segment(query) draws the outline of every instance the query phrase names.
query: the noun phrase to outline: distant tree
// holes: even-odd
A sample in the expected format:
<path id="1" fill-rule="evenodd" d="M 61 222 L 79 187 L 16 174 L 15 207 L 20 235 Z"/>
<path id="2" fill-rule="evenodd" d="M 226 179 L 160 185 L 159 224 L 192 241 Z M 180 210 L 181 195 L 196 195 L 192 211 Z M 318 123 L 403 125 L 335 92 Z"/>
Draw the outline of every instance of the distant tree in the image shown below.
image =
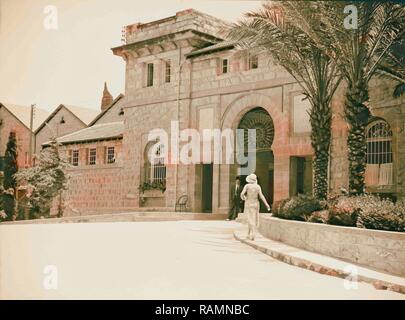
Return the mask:
<path id="1" fill-rule="evenodd" d="M 42 150 L 38 158 L 37 164 L 33 167 L 19 171 L 15 176 L 18 182 L 27 186 L 28 191 L 27 196 L 27 202 L 30 212 L 30 218 L 48 217 L 54 199 L 58 196 L 59 200 L 58 211 L 64 210 L 61 206 L 62 193 L 66 188 L 68 177 L 65 173 L 65 170 L 69 165 L 68 161 L 60 155 L 58 143 L 54 137 L 51 141 L 49 146 Z M 60 211 L 57 215 L 61 215 Z"/>
<path id="2" fill-rule="evenodd" d="M 15 197 L 17 184 L 16 180 L 14 176 L 18 170 L 17 155 L 17 144 L 15 131 L 10 133 L 5 154 L 4 165 L 4 174 L 3 187 L 4 189 L 2 197 L 3 199 L 3 207 L 4 211 L 7 216 L 7 220 L 13 220 L 15 212 Z"/>

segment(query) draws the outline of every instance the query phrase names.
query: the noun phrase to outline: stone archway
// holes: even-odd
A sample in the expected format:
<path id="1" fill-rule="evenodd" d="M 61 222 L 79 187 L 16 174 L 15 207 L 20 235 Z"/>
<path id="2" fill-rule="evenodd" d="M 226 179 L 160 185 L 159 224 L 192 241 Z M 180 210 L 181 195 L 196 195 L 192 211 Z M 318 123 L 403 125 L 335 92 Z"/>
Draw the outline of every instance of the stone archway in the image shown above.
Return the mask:
<path id="1" fill-rule="evenodd" d="M 254 170 L 247 170 L 246 166 L 235 164 L 240 167 L 238 168 L 237 175 L 241 178 L 243 186 L 247 174 L 254 173 L 257 175 L 259 184 L 262 188 L 263 193 L 269 203 L 272 203 L 274 198 L 274 158 L 272 150 L 272 146 L 274 138 L 274 124 L 272 119 L 268 112 L 260 106 L 247 112 L 239 122 L 238 129 L 244 129 L 244 152 L 254 164 Z M 252 129 L 256 130 L 256 149 L 248 153 L 248 129 Z M 264 205 L 261 210 L 265 210 Z M 253 171 L 251 172 L 242 172 L 244 171 Z M 244 166 L 246 170 L 242 170 Z"/>
<path id="2" fill-rule="evenodd" d="M 284 114 L 282 110 L 282 100 L 280 96 L 276 95 L 272 97 L 257 93 L 248 93 L 240 96 L 227 105 L 221 118 L 221 130 L 230 129 L 234 130 L 237 129 L 244 115 L 253 110 L 259 107 L 265 110 L 273 121 L 274 131 L 274 135 L 271 148 L 274 166 L 274 193 L 273 202 L 289 197 L 289 191 L 290 158 L 289 151 L 289 125 L 288 114 Z M 228 212 L 230 204 L 230 196 L 231 188 L 237 175 L 237 166 L 223 164 L 214 170 L 214 179 L 219 183 L 214 185 L 214 194 L 218 194 L 218 198 L 215 199 L 215 207 L 218 212 Z"/>

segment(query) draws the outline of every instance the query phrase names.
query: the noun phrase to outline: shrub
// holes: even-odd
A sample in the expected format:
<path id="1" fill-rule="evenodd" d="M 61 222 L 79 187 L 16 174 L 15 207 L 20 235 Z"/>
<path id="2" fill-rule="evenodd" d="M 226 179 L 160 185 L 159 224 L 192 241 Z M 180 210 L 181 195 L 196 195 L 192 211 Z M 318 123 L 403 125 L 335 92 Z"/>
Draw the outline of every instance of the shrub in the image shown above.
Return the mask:
<path id="1" fill-rule="evenodd" d="M 316 211 L 309 215 L 306 221 L 308 222 L 317 223 L 327 223 L 329 214 L 328 210 L 322 210 L 320 211 Z"/>
<path id="2" fill-rule="evenodd" d="M 359 227 L 370 229 L 405 232 L 405 202 L 404 200 L 394 203 L 387 199 L 381 200 L 375 197 L 369 196 L 365 196 L 358 199 L 359 204 L 361 208 L 357 225 Z"/>
<path id="3" fill-rule="evenodd" d="M 279 202 L 275 209 L 274 215 L 280 218 L 293 220 L 306 221 L 309 215 L 314 212 L 323 209 L 322 203 L 318 200 L 312 197 L 305 195 L 299 195 Z"/>
<path id="4" fill-rule="evenodd" d="M 328 224 L 344 226 L 356 226 L 357 220 L 359 213 L 359 208 L 356 201 L 355 197 L 340 196 L 336 199 L 332 199 L 329 205 L 329 213 L 327 221 Z"/>

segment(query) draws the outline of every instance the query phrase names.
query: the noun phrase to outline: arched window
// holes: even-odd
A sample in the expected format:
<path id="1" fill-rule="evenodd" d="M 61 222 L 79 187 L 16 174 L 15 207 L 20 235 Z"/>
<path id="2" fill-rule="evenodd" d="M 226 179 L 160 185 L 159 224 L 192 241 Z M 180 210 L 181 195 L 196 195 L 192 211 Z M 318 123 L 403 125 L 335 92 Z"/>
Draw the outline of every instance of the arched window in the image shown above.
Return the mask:
<path id="1" fill-rule="evenodd" d="M 393 184 L 393 164 L 392 141 L 392 131 L 388 123 L 383 120 L 376 120 L 369 124 L 366 130 L 367 153 L 366 164 L 367 162 L 365 181 L 367 186 L 385 186 Z"/>
<path id="2" fill-rule="evenodd" d="M 148 144 L 146 148 L 145 171 L 145 182 L 152 183 L 165 183 L 166 179 L 166 175 L 165 152 L 165 146 L 160 143 L 153 142 Z"/>

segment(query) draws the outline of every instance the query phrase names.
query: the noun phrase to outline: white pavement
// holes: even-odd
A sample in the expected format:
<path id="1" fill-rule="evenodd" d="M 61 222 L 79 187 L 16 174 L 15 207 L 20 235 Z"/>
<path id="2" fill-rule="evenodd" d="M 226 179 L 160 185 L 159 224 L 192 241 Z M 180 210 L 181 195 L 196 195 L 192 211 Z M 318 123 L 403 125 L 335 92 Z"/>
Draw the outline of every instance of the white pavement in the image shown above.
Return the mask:
<path id="1" fill-rule="evenodd" d="M 235 222 L 215 221 L 169 221 L 165 222 L 135 222 L 13 225 L 0 225 L 0 299 L 11 298 L 24 298 L 53 299 L 57 298 L 78 299 L 96 298 L 143 299 L 344 299 L 405 299 L 405 295 L 385 290 L 377 290 L 367 283 L 358 283 L 358 289 L 345 289 L 343 279 L 327 276 L 280 262 L 234 239 L 231 231 L 239 225 Z M 57 269 L 58 289 L 45 289 L 43 283 Z M 47 270 L 51 273 L 44 274 L 45 266 L 56 266 Z"/>

